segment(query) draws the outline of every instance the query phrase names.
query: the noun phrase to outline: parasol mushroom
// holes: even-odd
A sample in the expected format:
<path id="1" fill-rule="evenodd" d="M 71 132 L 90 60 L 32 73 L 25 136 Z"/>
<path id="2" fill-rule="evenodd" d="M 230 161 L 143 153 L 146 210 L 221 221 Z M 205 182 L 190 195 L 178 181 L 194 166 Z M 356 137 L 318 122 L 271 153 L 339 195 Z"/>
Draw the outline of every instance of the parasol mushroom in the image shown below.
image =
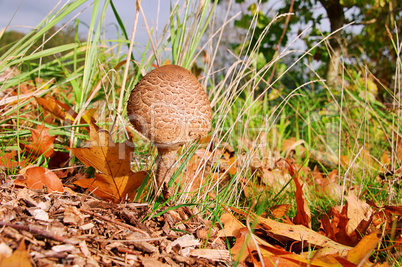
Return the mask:
<path id="1" fill-rule="evenodd" d="M 127 110 L 130 121 L 136 129 L 146 137 L 157 147 L 158 151 L 157 166 L 155 175 L 158 188 L 165 186 L 165 182 L 169 181 L 173 173 L 173 166 L 176 160 L 177 152 L 180 146 L 188 142 L 199 139 L 207 135 L 211 127 L 212 113 L 209 100 L 205 91 L 197 79 L 191 72 L 184 68 L 176 65 L 166 65 L 153 70 L 147 74 L 140 80 L 132 91 L 128 101 Z"/>

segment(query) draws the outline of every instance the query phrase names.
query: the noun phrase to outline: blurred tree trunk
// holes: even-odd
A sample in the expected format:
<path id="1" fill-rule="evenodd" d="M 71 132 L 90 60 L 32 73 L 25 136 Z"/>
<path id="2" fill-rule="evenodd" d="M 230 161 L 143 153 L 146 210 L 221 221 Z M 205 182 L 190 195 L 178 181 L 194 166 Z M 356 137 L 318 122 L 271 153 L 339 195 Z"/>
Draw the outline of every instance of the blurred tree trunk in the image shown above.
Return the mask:
<path id="1" fill-rule="evenodd" d="M 340 67 L 341 43 L 341 30 L 332 35 L 329 41 L 330 47 L 330 60 L 327 64 L 327 72 L 326 74 L 327 84 L 331 87 L 335 86 L 337 81 L 338 76 Z M 319 0 L 323 6 L 326 10 L 330 23 L 331 33 L 333 33 L 339 29 L 344 26 L 345 20 L 345 16 L 343 8 L 339 0 Z"/>

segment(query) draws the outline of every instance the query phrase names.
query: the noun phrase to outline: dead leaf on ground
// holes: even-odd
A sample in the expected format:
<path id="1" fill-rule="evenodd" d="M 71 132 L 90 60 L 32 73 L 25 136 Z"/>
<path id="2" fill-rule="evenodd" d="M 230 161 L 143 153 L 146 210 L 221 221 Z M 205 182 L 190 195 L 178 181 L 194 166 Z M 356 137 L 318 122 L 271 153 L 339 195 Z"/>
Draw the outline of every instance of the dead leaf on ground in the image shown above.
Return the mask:
<path id="1" fill-rule="evenodd" d="M 64 192 L 62 183 L 58 176 L 48 169 L 43 167 L 33 166 L 28 166 L 21 170 L 19 176 L 14 180 L 14 184 L 21 186 L 24 186 L 30 189 L 42 189 L 45 185 L 49 192 Z"/>
<path id="2" fill-rule="evenodd" d="M 50 136 L 49 133 L 49 129 L 45 127 L 44 123 L 41 123 L 43 124 L 37 126 L 36 129 L 31 129 L 31 131 L 32 139 L 31 144 L 25 145 L 21 143 L 21 145 L 20 143 L 21 149 L 25 150 L 27 155 L 30 157 L 37 157 L 41 155 L 43 155 L 47 158 L 51 157 L 53 155 L 54 151 L 54 147 L 53 143 L 56 137 L 54 136 Z"/>
<path id="3" fill-rule="evenodd" d="M 332 171 L 325 177 L 323 175 L 318 169 L 316 165 L 314 169 L 311 173 L 312 176 L 314 181 L 317 188 L 318 193 L 319 193 L 337 200 L 340 200 L 342 196 L 342 187 L 341 187 L 336 179 L 338 177 L 337 173 L 337 169 Z"/>
<path id="4" fill-rule="evenodd" d="M 52 97 L 48 97 L 47 99 L 39 97 L 35 97 L 35 99 L 40 106 L 44 109 L 49 112 L 53 115 L 62 120 L 65 120 L 66 116 L 66 115 L 71 108 L 68 105 L 61 102 Z"/>
<path id="5" fill-rule="evenodd" d="M 302 225 L 291 225 L 275 221 L 271 219 L 258 216 L 250 212 L 245 212 L 237 208 L 231 207 L 232 210 L 244 216 L 252 216 L 260 226 L 265 228 L 269 232 L 275 235 L 285 237 L 297 241 L 308 243 L 322 248 L 326 248 L 326 254 L 332 254 L 339 253 L 339 255 L 346 255 L 351 248 L 333 241 L 330 239 Z"/>
<path id="6" fill-rule="evenodd" d="M 308 206 L 308 204 L 304 197 L 303 190 L 304 186 L 300 183 L 300 179 L 298 173 L 295 172 L 294 166 L 289 163 L 288 160 L 284 160 L 290 176 L 293 177 L 296 187 L 295 195 L 297 207 L 297 212 L 295 217 L 292 221 L 296 224 L 300 224 L 305 226 L 311 228 L 311 215 L 310 210 Z"/>
<path id="7" fill-rule="evenodd" d="M 23 160 L 19 162 L 16 160 L 17 152 L 18 151 L 13 150 L 13 151 L 6 153 L 4 153 L 0 154 L 0 165 L 9 170 L 12 170 L 18 167 L 24 166 L 26 164 L 26 160 Z"/>
<path id="8" fill-rule="evenodd" d="M 361 200 L 354 194 L 353 190 L 350 190 L 348 196 L 344 196 L 348 204 L 347 213 L 349 220 L 346 226 L 346 233 L 349 235 L 356 229 L 363 220 L 365 221 L 369 221 L 373 213 L 372 209 L 369 204 Z"/>
<path id="9" fill-rule="evenodd" d="M 380 238 L 378 238 L 378 234 L 377 232 L 373 232 L 373 233 L 363 237 L 363 239 L 352 249 L 348 252 L 347 259 L 349 261 L 360 266 L 361 266 L 361 263 L 368 259 L 368 258 L 373 251 L 380 240 Z"/>
<path id="10" fill-rule="evenodd" d="M 0 263 L 0 267 L 11 267 L 9 266 L 18 267 L 31 267 L 30 257 L 27 251 L 26 252 L 25 241 L 26 240 L 22 239 L 17 249 L 13 252 L 11 256 L 2 260 Z"/>
<path id="11" fill-rule="evenodd" d="M 87 166 L 91 166 L 101 173 L 95 173 L 95 178 L 78 180 L 73 183 L 87 189 L 94 194 L 104 199 L 110 200 L 114 202 L 122 202 L 127 196 L 131 201 L 135 195 L 136 190 L 141 184 L 146 176 L 146 172 L 132 172 L 130 166 L 131 158 L 131 154 L 135 149 L 127 143 L 114 143 L 108 131 L 100 128 L 91 121 L 90 124 L 90 141 L 85 148 L 70 148 L 74 155 L 83 163 Z"/>
<path id="12" fill-rule="evenodd" d="M 270 214 L 275 218 L 280 218 L 286 215 L 286 214 L 289 210 L 291 207 L 291 205 L 287 204 L 279 204 L 281 205 L 276 205 L 270 208 Z"/>
<path id="13" fill-rule="evenodd" d="M 220 230 L 219 233 L 222 236 L 235 236 L 239 234 L 240 229 L 244 227 L 244 225 L 240 222 L 230 213 L 224 213 L 220 218 L 220 222 L 224 225 L 224 229 Z"/>
<path id="14" fill-rule="evenodd" d="M 76 119 L 78 115 L 71 107 L 66 104 L 59 101 L 53 97 L 52 98 L 51 96 L 47 98 L 35 97 L 35 99 L 40 106 L 45 110 L 61 120 L 62 120 L 69 124 L 73 124 L 74 120 Z M 82 116 L 81 123 L 85 123 L 90 121 L 93 120 L 92 118 L 96 111 L 96 109 L 88 109 L 86 113 Z"/>
<path id="15" fill-rule="evenodd" d="M 269 219 L 265 219 L 252 213 L 246 213 L 235 208 L 230 208 L 245 216 L 250 216 L 257 220 L 258 224 L 256 228 L 263 227 L 268 232 L 278 236 L 282 235 L 294 240 L 298 240 L 310 243 L 322 248 L 319 255 L 314 258 L 310 258 L 308 254 L 300 255 L 286 250 L 277 246 L 273 246 L 258 236 L 251 233 L 249 229 L 235 219 L 233 215 L 229 213 L 225 213 L 221 218 L 226 234 L 236 237 L 236 242 L 232 248 L 231 252 L 235 260 L 240 262 L 252 264 L 259 266 L 262 259 L 266 266 L 328 266 L 339 267 L 343 266 L 330 254 L 337 255 L 341 255 L 346 256 L 348 251 L 352 248 L 338 244 L 319 234 L 301 225 L 291 225 L 278 222 Z M 261 254 L 262 258 L 256 253 L 258 250 Z M 346 258 L 341 258 L 342 261 L 347 262 Z"/>

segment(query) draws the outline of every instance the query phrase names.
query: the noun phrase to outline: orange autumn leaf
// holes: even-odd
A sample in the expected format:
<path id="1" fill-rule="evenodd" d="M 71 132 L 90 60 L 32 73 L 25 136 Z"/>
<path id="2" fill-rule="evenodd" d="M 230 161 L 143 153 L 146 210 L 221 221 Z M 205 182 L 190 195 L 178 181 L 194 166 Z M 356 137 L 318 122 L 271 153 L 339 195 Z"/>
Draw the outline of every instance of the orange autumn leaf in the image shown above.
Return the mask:
<path id="1" fill-rule="evenodd" d="M 47 187 L 49 192 L 64 192 L 61 180 L 59 179 L 57 175 L 50 170 L 43 167 L 33 166 L 28 166 L 20 171 L 20 175 L 14 180 L 14 184 L 26 187 L 30 189 L 41 189 L 45 186 Z"/>
<path id="2" fill-rule="evenodd" d="M 231 249 L 231 253 L 236 261 L 244 262 L 247 257 L 252 251 L 257 249 L 256 245 L 252 238 L 251 239 L 251 234 L 248 228 L 247 227 L 243 227 L 235 234 L 236 242 L 232 248 Z"/>
<path id="3" fill-rule="evenodd" d="M 378 238 L 378 234 L 377 232 L 373 232 L 373 233 L 363 237 L 363 239 L 352 249 L 348 252 L 347 259 L 349 261 L 360 266 L 362 266 L 362 262 L 365 262 L 366 260 L 373 251 L 380 240 L 380 238 Z"/>
<path id="4" fill-rule="evenodd" d="M 146 176 L 146 172 L 133 172 L 130 168 L 131 154 L 134 148 L 126 143 L 114 143 L 108 131 L 100 128 L 91 121 L 90 124 L 90 141 L 85 148 L 70 148 L 74 155 L 83 163 L 94 168 L 98 171 L 95 178 L 79 180 L 75 181 L 74 184 L 88 189 L 94 194 L 102 198 L 110 200 L 114 202 L 120 202 L 126 199 L 126 195 L 131 201 L 135 195 L 135 191 L 141 184 Z"/>
<path id="5" fill-rule="evenodd" d="M 11 256 L 2 260 L 0 263 L 0 267 L 11 267 L 9 266 L 18 267 L 31 267 L 32 265 L 30 261 L 30 257 L 28 252 L 27 252 L 24 239 L 22 239 L 17 249 L 13 252 Z"/>
<path id="6" fill-rule="evenodd" d="M 220 218 L 220 222 L 224 225 L 224 229 L 219 231 L 221 232 L 220 233 L 225 235 L 226 236 L 235 236 L 239 234 L 240 229 L 244 227 L 244 225 L 239 221 L 230 213 L 224 213 Z"/>
<path id="7" fill-rule="evenodd" d="M 344 196 L 348 204 L 347 212 L 347 216 L 349 220 L 346 226 L 346 233 L 347 235 L 351 235 L 363 220 L 365 221 L 369 221 L 373 212 L 371 206 L 365 202 L 361 200 L 354 194 L 354 190 L 350 190 L 348 196 Z"/>
<path id="8" fill-rule="evenodd" d="M 325 248 L 325 255 L 333 254 L 337 253 L 342 256 L 347 254 L 347 252 L 352 248 L 333 241 L 330 239 L 302 225 L 292 225 L 279 222 L 273 220 L 268 218 L 264 218 L 253 213 L 248 211 L 247 213 L 239 209 L 234 207 L 230 207 L 230 209 L 246 217 L 250 216 L 262 227 L 267 231 L 277 236 L 281 236 L 289 238 L 293 240 L 302 242 L 306 242 L 317 247 Z"/>
<path id="9" fill-rule="evenodd" d="M 70 107 L 67 105 L 58 101 L 52 97 L 46 98 L 48 99 L 37 97 L 35 97 L 35 99 L 42 108 L 58 118 L 62 120 L 65 120 L 67 112 L 70 110 Z"/>
<path id="10" fill-rule="evenodd" d="M 293 165 L 292 165 L 286 160 L 285 159 L 287 169 L 291 177 L 293 177 L 296 186 L 295 197 L 296 197 L 297 211 L 296 215 L 293 221 L 296 224 L 300 224 L 305 226 L 311 228 L 311 214 L 309 209 L 308 204 L 304 197 L 303 190 L 303 185 L 300 183 L 298 174 L 295 171 Z"/>
<path id="11" fill-rule="evenodd" d="M 67 123 L 72 124 L 78 115 L 75 111 L 66 104 L 61 102 L 56 99 L 52 97 L 46 98 L 48 99 L 37 97 L 35 97 L 35 99 L 42 108 L 58 118 L 65 121 Z M 90 118 L 92 118 L 96 111 L 96 109 L 88 109 L 86 113 L 82 116 L 81 122 L 82 124 L 87 123 L 93 119 Z"/>
<path id="12" fill-rule="evenodd" d="M 133 200 L 136 194 L 136 188 L 138 188 L 141 183 L 138 186 L 138 178 L 145 177 L 146 173 L 144 172 L 140 172 L 138 173 L 134 173 L 135 177 L 131 176 L 127 176 L 117 177 L 113 179 L 110 179 L 110 176 L 99 173 L 95 173 L 95 178 L 83 179 L 75 181 L 74 184 L 87 189 L 92 192 L 99 197 L 103 199 L 118 202 L 122 200 L 127 196 L 128 199 Z"/>
<path id="13" fill-rule="evenodd" d="M 311 174 L 315 183 L 316 184 L 318 193 L 322 194 L 329 197 L 336 199 L 341 199 L 342 195 L 342 188 L 337 181 L 337 170 L 334 170 L 330 172 L 327 176 L 328 177 L 324 177 L 322 173 L 319 171 L 317 166 L 315 166 L 313 172 L 312 170 Z"/>
<path id="14" fill-rule="evenodd" d="M 49 133 L 49 129 L 45 127 L 44 123 L 42 123 L 42 125 L 37 126 L 36 129 L 31 129 L 32 140 L 31 144 L 26 145 L 22 144 L 20 144 L 21 148 L 26 151 L 27 154 L 31 156 L 37 157 L 41 155 L 43 155 L 47 158 L 51 157 L 54 153 L 54 147 L 53 143 L 56 137 L 54 136 L 50 136 Z"/>
<path id="15" fill-rule="evenodd" d="M 291 208 L 291 205 L 287 204 L 279 204 L 281 205 L 276 205 L 270 208 L 270 212 L 273 217 L 276 218 L 280 218 L 286 215 L 287 211 Z"/>
<path id="16" fill-rule="evenodd" d="M 17 153 L 14 149 L 12 152 L 0 154 L 0 165 L 9 170 L 11 170 L 19 166 L 23 166 L 27 163 L 26 162 L 25 160 L 18 162 L 16 159 Z"/>

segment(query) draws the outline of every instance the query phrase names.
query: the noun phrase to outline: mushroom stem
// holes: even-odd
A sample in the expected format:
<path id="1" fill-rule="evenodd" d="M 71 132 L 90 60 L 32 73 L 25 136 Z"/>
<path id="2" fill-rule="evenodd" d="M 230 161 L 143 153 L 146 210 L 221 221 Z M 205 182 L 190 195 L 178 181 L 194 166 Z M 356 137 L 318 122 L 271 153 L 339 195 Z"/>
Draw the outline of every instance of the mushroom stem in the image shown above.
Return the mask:
<path id="1" fill-rule="evenodd" d="M 176 149 L 168 148 L 164 148 L 158 147 L 157 167 L 156 172 L 156 180 L 158 188 L 162 187 L 165 181 L 169 181 L 174 171 L 172 167 L 174 164 L 176 160 L 177 152 L 177 147 Z"/>

